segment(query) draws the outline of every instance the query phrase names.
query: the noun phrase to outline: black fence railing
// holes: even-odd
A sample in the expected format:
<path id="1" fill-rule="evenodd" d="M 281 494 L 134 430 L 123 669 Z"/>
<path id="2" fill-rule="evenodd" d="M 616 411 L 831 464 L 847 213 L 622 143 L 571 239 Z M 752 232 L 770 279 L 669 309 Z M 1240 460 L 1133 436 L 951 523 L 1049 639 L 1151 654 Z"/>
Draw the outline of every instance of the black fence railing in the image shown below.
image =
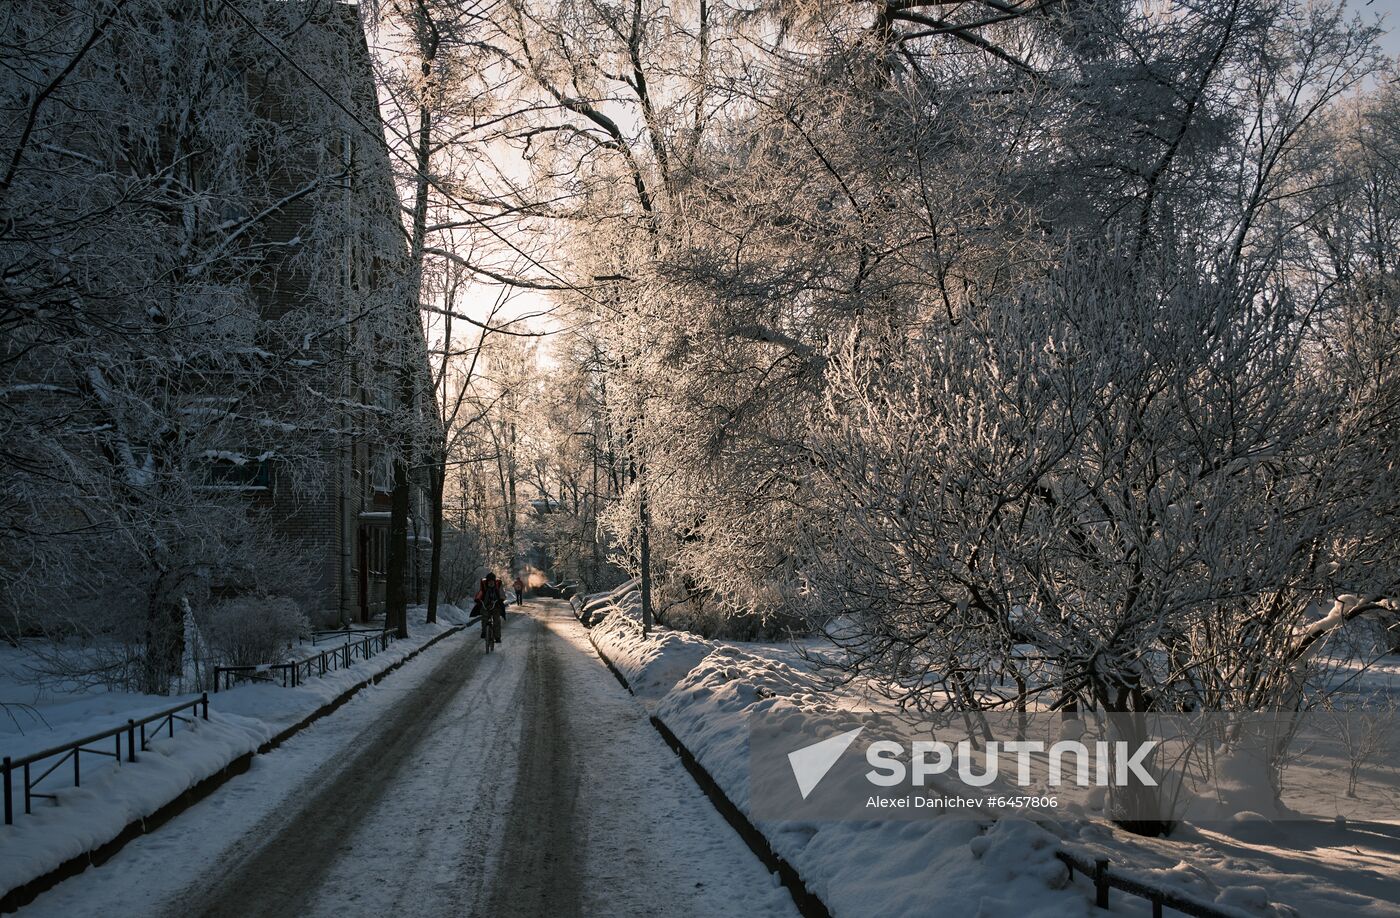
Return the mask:
<path id="1" fill-rule="evenodd" d="M 348 640 L 381 634 L 384 629 L 380 628 L 357 628 L 346 626 L 338 629 L 326 630 L 316 630 L 311 633 L 311 644 L 318 644 L 323 641 L 344 638 Z"/>
<path id="2" fill-rule="evenodd" d="M 200 697 L 160 711 L 139 720 L 129 719 L 123 724 L 102 732 L 19 758 L 4 756 L 0 763 L 0 777 L 3 781 L 3 808 L 5 825 L 13 824 L 15 804 L 15 776 L 21 777 L 23 808 L 25 814 L 30 814 L 33 799 L 56 799 L 56 792 L 39 792 L 36 788 L 68 762 L 72 764 L 72 787 L 81 787 L 82 754 L 114 759 L 118 765 L 137 762 L 139 753 L 148 750 L 148 741 L 164 730 L 173 738 L 176 722 L 190 724 L 196 719 L 208 720 L 208 693 L 203 693 Z M 110 739 L 112 748 L 100 748 L 96 745 Z"/>
<path id="3" fill-rule="evenodd" d="M 295 688 L 307 679 L 351 666 L 357 660 L 366 661 L 386 649 L 393 642 L 393 635 L 389 631 L 360 632 L 360 638 L 353 640 L 348 638 L 343 645 L 323 649 L 318 653 L 299 659 L 285 662 L 243 666 L 215 666 L 213 674 L 214 691 L 229 690 L 239 682 L 261 682 Z"/>
<path id="4" fill-rule="evenodd" d="M 1156 888 L 1144 882 L 1110 871 L 1110 860 L 1103 857 L 1090 858 L 1061 849 L 1055 855 L 1069 867 L 1069 876 L 1072 881 L 1076 869 L 1094 883 L 1096 907 L 1109 909 L 1110 889 L 1117 889 L 1151 902 L 1153 918 L 1163 918 L 1164 908 L 1197 918 L 1236 918 L 1238 913 L 1224 911 L 1214 906 L 1194 900 L 1175 891 Z"/>

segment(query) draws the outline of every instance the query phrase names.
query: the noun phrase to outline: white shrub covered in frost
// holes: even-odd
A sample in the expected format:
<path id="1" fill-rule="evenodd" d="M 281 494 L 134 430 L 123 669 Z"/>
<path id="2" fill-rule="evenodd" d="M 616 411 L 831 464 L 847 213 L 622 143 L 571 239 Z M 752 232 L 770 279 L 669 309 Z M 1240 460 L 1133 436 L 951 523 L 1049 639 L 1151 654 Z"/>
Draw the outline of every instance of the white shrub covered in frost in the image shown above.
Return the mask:
<path id="1" fill-rule="evenodd" d="M 245 596 L 222 601 L 207 608 L 199 617 L 200 631 L 212 658 L 225 665 L 254 665 L 282 660 L 293 642 L 310 634 L 310 622 L 302 609 L 290 598 Z"/>

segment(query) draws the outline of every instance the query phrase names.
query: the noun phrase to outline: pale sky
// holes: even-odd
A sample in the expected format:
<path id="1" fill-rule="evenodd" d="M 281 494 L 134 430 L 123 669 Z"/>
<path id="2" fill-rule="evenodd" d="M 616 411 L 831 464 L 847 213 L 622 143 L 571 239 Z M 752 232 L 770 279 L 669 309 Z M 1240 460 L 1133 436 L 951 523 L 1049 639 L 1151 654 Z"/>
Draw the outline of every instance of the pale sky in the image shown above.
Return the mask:
<path id="1" fill-rule="evenodd" d="M 1400 0 L 1352 0 L 1352 6 L 1364 14 L 1378 14 L 1385 18 L 1384 24 L 1388 30 L 1383 43 L 1384 48 L 1388 54 L 1395 56 L 1400 55 L 1400 27 Z"/>

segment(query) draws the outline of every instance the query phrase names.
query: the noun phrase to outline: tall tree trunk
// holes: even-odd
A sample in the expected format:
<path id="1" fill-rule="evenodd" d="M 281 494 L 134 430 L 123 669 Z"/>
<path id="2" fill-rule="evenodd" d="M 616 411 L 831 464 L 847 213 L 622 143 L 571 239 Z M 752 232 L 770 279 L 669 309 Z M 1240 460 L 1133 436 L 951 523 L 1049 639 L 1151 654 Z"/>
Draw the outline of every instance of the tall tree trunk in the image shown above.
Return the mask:
<path id="1" fill-rule="evenodd" d="M 643 636 L 649 635 L 653 622 L 650 553 L 650 525 L 645 473 L 643 468 L 640 484 L 641 491 L 639 497 L 639 522 L 640 526 L 639 543 Z"/>
<path id="2" fill-rule="evenodd" d="M 411 426 L 405 426 L 400 435 L 397 454 L 393 464 L 393 485 L 391 493 L 390 541 L 386 577 L 386 628 L 393 627 L 400 638 L 408 638 L 407 619 L 409 559 L 408 533 L 411 491 L 412 485 L 410 471 L 413 454 L 414 438 Z M 398 397 L 403 408 L 406 425 L 411 418 L 415 395 L 412 355 L 405 340 L 403 362 L 398 372 Z M 410 334 L 415 330 L 409 327 L 404 334 Z"/>
<path id="3" fill-rule="evenodd" d="M 408 517 L 410 492 L 410 480 L 408 463 L 406 457 L 400 456 L 394 460 L 389 541 L 389 553 L 386 576 L 386 629 L 392 628 L 400 639 L 408 637 L 407 620 Z"/>
<path id="4" fill-rule="evenodd" d="M 635 435 L 629 423 L 626 435 L 626 443 L 629 453 L 627 461 L 630 481 L 639 487 L 638 522 L 638 546 L 643 635 L 649 635 L 653 621 L 650 552 L 650 526 L 648 500 L 644 464 L 638 460 L 635 454 Z"/>
<path id="5" fill-rule="evenodd" d="M 141 659 L 141 690 L 148 694 L 166 694 L 170 689 L 173 678 L 183 661 L 184 644 L 183 625 L 183 607 L 178 598 L 165 589 L 170 574 L 163 568 L 152 588 L 148 602 L 144 636 L 145 649 Z"/>
<path id="6" fill-rule="evenodd" d="M 401 435 L 400 450 L 394 464 L 394 480 L 391 501 L 390 540 L 386 592 L 386 627 L 394 627 L 399 637 L 407 637 L 408 518 L 410 498 L 409 463 L 412 449 L 415 390 L 413 379 L 416 349 L 411 345 L 419 331 L 417 324 L 421 296 L 428 203 L 432 124 L 430 80 L 437 44 L 436 28 L 421 1 L 418 6 L 418 36 L 423 57 L 422 68 L 424 84 L 420 97 L 419 120 L 415 151 L 415 193 L 410 241 L 409 300 L 400 353 L 398 394 L 405 427 Z"/>
<path id="7" fill-rule="evenodd" d="M 597 435 L 595 431 L 593 438 L 592 447 L 592 489 L 589 501 L 589 518 L 591 527 L 590 538 L 592 545 L 592 579 L 589 585 L 595 591 L 601 587 L 600 566 L 600 555 L 598 513 L 598 475 L 599 461 Z"/>
<path id="8" fill-rule="evenodd" d="M 507 514 L 506 525 L 508 568 L 509 573 L 513 575 L 517 572 L 516 527 L 517 505 L 517 479 L 518 475 L 516 453 L 516 424 L 512 419 L 508 424 L 508 441 L 509 447 L 507 473 L 508 492 L 507 497 Z"/>
<path id="9" fill-rule="evenodd" d="M 427 604 L 426 622 L 430 624 L 437 622 L 437 609 L 441 575 L 441 562 L 443 519 L 443 499 L 445 487 L 446 461 L 443 455 L 431 471 L 431 549 Z"/>

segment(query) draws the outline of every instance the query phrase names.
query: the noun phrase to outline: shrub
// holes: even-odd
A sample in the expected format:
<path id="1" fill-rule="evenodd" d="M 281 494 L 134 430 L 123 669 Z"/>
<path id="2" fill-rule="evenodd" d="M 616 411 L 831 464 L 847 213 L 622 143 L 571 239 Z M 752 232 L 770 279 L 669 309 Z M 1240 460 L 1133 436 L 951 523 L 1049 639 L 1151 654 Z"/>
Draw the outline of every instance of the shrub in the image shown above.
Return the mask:
<path id="1" fill-rule="evenodd" d="M 205 609 L 198 617 L 200 631 L 211 657 L 221 664 L 240 666 L 277 662 L 285 657 L 291 644 L 298 639 L 310 635 L 310 624 L 306 615 L 294 601 L 285 597 L 266 597 L 244 596 L 221 601 Z"/>

